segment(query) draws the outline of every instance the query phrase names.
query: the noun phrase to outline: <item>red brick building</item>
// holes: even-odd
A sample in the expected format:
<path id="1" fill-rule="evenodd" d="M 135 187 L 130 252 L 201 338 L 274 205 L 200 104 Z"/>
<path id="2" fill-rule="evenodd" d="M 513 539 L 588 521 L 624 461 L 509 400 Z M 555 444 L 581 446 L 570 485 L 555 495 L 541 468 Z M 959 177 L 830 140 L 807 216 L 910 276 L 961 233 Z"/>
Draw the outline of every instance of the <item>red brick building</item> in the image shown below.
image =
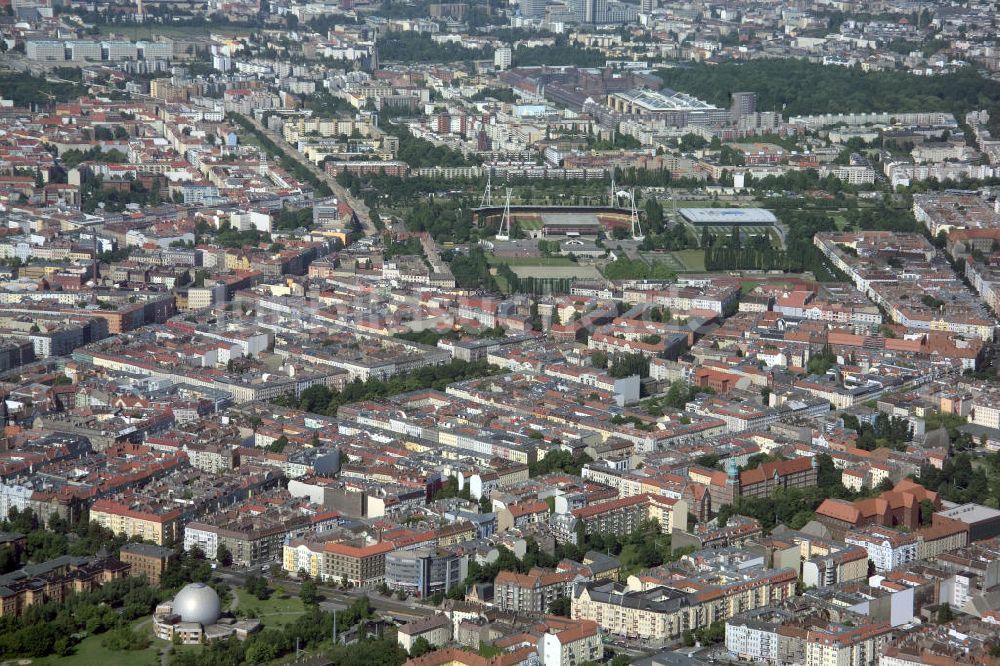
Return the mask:
<path id="1" fill-rule="evenodd" d="M 884 492 L 876 498 L 869 498 L 853 502 L 835 499 L 826 499 L 816 510 L 816 518 L 829 529 L 834 538 L 841 539 L 848 530 L 869 525 L 878 525 L 888 527 L 902 526 L 914 530 L 920 527 L 921 503 L 926 500 L 939 510 L 941 504 L 938 494 L 909 479 L 903 479 L 891 490 Z"/>

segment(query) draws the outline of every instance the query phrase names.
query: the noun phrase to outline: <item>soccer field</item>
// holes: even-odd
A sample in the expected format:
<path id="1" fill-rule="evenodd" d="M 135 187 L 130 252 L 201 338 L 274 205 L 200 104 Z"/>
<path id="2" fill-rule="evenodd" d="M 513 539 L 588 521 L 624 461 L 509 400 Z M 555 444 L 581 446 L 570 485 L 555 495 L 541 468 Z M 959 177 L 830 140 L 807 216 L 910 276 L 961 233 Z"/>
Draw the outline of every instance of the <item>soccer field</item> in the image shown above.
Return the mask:
<path id="1" fill-rule="evenodd" d="M 705 270 L 704 257 L 704 251 L 696 249 L 688 249 L 690 250 L 642 253 L 642 258 L 648 263 L 660 263 L 665 265 L 672 270 L 679 273 L 686 272 L 701 272 Z"/>
<path id="2" fill-rule="evenodd" d="M 699 272 L 705 270 L 705 256 L 703 250 L 695 249 L 690 249 L 673 252 L 674 257 L 684 265 L 684 270 L 691 272 Z"/>

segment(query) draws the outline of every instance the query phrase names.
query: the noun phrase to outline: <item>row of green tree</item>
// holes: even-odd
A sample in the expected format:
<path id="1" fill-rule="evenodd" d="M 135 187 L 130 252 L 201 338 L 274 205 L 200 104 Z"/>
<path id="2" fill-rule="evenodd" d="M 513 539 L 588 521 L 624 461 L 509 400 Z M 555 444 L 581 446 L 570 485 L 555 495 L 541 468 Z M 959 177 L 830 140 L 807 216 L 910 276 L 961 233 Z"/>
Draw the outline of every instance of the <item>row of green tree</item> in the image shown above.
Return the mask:
<path id="1" fill-rule="evenodd" d="M 552 449 L 544 457 L 533 463 L 529 463 L 529 476 L 534 477 L 559 472 L 575 476 L 579 476 L 584 465 L 593 461 L 587 454 L 576 456 L 569 452 L 561 449 Z"/>
<path id="2" fill-rule="evenodd" d="M 458 287 L 465 289 L 481 289 L 489 291 L 498 291 L 495 281 L 490 271 L 490 267 L 484 251 L 480 246 L 474 246 L 466 253 L 447 251 L 440 256 L 447 262 Z"/>
<path id="3" fill-rule="evenodd" d="M 467 337 L 482 339 L 496 339 L 503 338 L 506 334 L 506 329 L 499 325 L 492 328 L 480 330 L 475 332 L 451 330 L 439 333 L 433 330 L 413 331 L 397 334 L 393 337 L 430 346 L 436 346 L 441 339 L 452 340 L 457 340 Z"/>
<path id="4" fill-rule="evenodd" d="M 85 94 L 84 86 L 72 83 L 55 83 L 48 81 L 46 77 L 35 76 L 28 72 L 10 72 L 0 72 L 0 88 L 3 92 L 3 98 L 12 100 L 15 106 L 23 107 L 35 104 L 46 105 L 55 102 L 64 102 L 76 99 Z"/>
<path id="5" fill-rule="evenodd" d="M 81 210 L 86 213 L 92 213 L 99 208 L 108 211 L 122 211 L 130 204 L 137 204 L 141 206 L 157 206 L 165 200 L 158 177 L 154 179 L 150 188 L 146 188 L 141 181 L 130 177 L 126 179 L 129 185 L 127 190 L 105 188 L 105 182 L 102 176 L 83 180 L 80 192 L 81 202 Z"/>
<path id="6" fill-rule="evenodd" d="M 642 378 L 649 377 L 649 358 L 641 353 L 615 354 L 611 356 L 601 351 L 595 351 L 590 355 L 594 367 L 607 370 L 608 375 L 614 378 L 621 378 L 638 375 Z"/>
<path id="7" fill-rule="evenodd" d="M 859 67 L 826 66 L 798 59 L 760 59 L 742 63 L 728 63 L 720 65 L 699 64 L 658 70 L 657 74 L 667 87 L 683 91 L 721 106 L 728 107 L 730 93 L 750 89 L 758 94 L 758 109 L 782 111 L 788 115 L 851 112 L 897 112 L 948 111 L 960 118 L 968 111 L 1000 104 L 1000 82 L 985 78 L 972 67 L 966 67 L 952 74 L 928 77 L 893 71 L 866 72 Z"/>
<path id="8" fill-rule="evenodd" d="M 475 102 L 478 101 L 495 100 L 512 104 L 516 102 L 516 98 L 512 88 L 487 87 L 481 90 L 469 97 L 469 101 Z"/>
<path id="9" fill-rule="evenodd" d="M 603 67 L 606 63 L 607 58 L 601 51 L 569 45 L 565 37 L 560 36 L 552 46 L 545 45 L 515 49 L 512 55 L 512 64 L 516 67 L 543 66 L 572 66 L 589 68 L 594 67 Z"/>
<path id="10" fill-rule="evenodd" d="M 946 458 L 941 469 L 928 464 L 922 468 L 917 481 L 930 490 L 938 492 L 942 499 L 961 504 L 971 502 L 982 503 L 996 507 L 1000 498 L 1000 454 L 994 453 L 984 459 L 982 464 L 978 461 L 973 465 L 974 458 L 970 452 L 962 452 Z"/>
<path id="11" fill-rule="evenodd" d="M 233 112 L 229 117 L 245 131 L 253 135 L 267 153 L 277 157 L 283 169 L 290 172 L 299 180 L 310 184 L 313 188 L 316 195 L 320 197 L 325 197 L 332 194 L 330 187 L 299 161 L 288 154 L 263 133 L 258 131 L 254 125 L 243 115 Z"/>
<path id="12" fill-rule="evenodd" d="M 657 417 L 662 416 L 666 409 L 683 410 L 688 402 L 693 401 L 700 393 L 712 394 L 716 392 L 710 387 L 701 387 L 681 381 L 673 381 L 665 395 L 643 401 L 642 405 L 650 415 Z"/>
<path id="13" fill-rule="evenodd" d="M 855 415 L 841 414 L 845 427 L 855 430 L 858 434 L 857 447 L 869 451 L 883 447 L 902 451 L 906 450 L 908 443 L 912 441 L 913 435 L 913 430 L 907 419 L 899 417 L 892 417 L 880 412 L 877 416 L 874 424 L 867 422 L 861 422 Z"/>
<path id="14" fill-rule="evenodd" d="M 508 287 L 504 291 L 508 293 L 517 293 L 538 295 L 557 294 L 569 293 L 575 278 L 556 278 L 546 277 L 542 278 L 533 276 L 520 277 L 506 264 L 499 264 L 496 268 L 498 278 L 502 278 Z"/>
<path id="15" fill-rule="evenodd" d="M 660 250 L 675 251 L 697 247 L 697 244 L 688 232 L 686 226 L 681 223 L 667 224 L 665 219 L 663 206 L 658 200 L 650 198 L 644 204 L 645 217 L 644 221 L 644 237 L 639 249 L 646 251 Z"/>
<path id="16" fill-rule="evenodd" d="M 272 216 L 274 228 L 283 231 L 292 231 L 300 227 L 308 229 L 312 228 L 313 218 L 313 207 L 308 207 L 295 209 L 293 208 L 283 207 L 278 213 Z"/>
<path id="17" fill-rule="evenodd" d="M 739 227 L 733 227 L 732 232 L 724 239 L 717 235 L 711 237 L 707 228 L 703 228 L 702 244 L 705 249 L 705 268 L 710 271 L 725 270 L 788 270 L 790 263 L 787 255 L 784 251 L 774 248 L 766 235 L 754 235 L 749 238 L 746 245 L 743 244 Z"/>
<path id="18" fill-rule="evenodd" d="M 482 49 L 470 49 L 454 42 L 435 42 L 429 34 L 409 31 L 407 32 L 393 32 L 379 39 L 378 45 L 380 58 L 385 61 L 395 61 L 411 63 L 424 62 L 444 63 L 469 61 L 493 58 L 493 49 L 489 47 Z"/>
<path id="19" fill-rule="evenodd" d="M 423 389 L 435 389 L 442 390 L 453 382 L 488 376 L 497 372 L 498 368 L 484 361 L 468 362 L 456 359 L 444 365 L 422 367 L 401 375 L 394 376 L 386 380 L 372 378 L 365 382 L 358 379 L 347 384 L 343 390 L 339 391 L 332 390 L 323 385 L 314 385 L 303 391 L 293 406 L 305 411 L 335 416 L 338 408 L 346 404 L 375 399 Z M 279 398 L 277 402 L 287 404 L 290 398 Z"/>
<path id="20" fill-rule="evenodd" d="M 270 243 L 271 239 L 270 234 L 254 229 L 241 230 L 231 226 L 228 220 L 222 223 L 214 235 L 214 242 L 220 246 L 232 248 L 241 248 L 247 246 L 255 246 L 261 243 Z"/>
<path id="21" fill-rule="evenodd" d="M 423 251 L 421 243 L 418 238 L 411 237 L 401 241 L 387 235 L 384 240 L 383 245 L 383 256 L 386 261 L 402 255 L 408 255 L 423 256 Z"/>
<path id="22" fill-rule="evenodd" d="M 71 169 L 84 162 L 124 163 L 128 161 L 127 155 L 116 149 L 103 150 L 97 145 L 85 151 L 81 151 L 77 149 L 70 149 L 63 152 L 59 158 L 61 162 L 67 169 Z"/>
<path id="23" fill-rule="evenodd" d="M 479 162 L 475 159 L 466 157 L 460 152 L 447 147 L 437 145 L 427 140 L 413 135 L 405 125 L 399 124 L 390 124 L 382 128 L 387 132 L 399 138 L 399 147 L 397 153 L 397 159 L 404 161 L 412 168 L 432 167 L 436 166 L 449 167 L 474 166 Z"/>
<path id="24" fill-rule="evenodd" d="M 335 96 L 324 90 L 319 90 L 314 93 L 303 97 L 303 107 L 313 112 L 315 118 L 333 118 L 353 115 L 356 111 L 354 107 L 343 98 Z"/>
<path id="25" fill-rule="evenodd" d="M 471 207 L 463 207 L 459 201 L 452 199 L 435 198 L 414 201 L 406 215 L 406 229 L 413 232 L 428 232 L 437 242 L 448 242 L 463 243 L 473 240 L 472 235 L 474 231 L 473 214 Z"/>
<path id="26" fill-rule="evenodd" d="M 57 515 L 51 516 L 45 526 L 32 509 L 20 510 L 16 507 L 10 507 L 6 520 L 0 521 L 0 531 L 20 533 L 26 535 L 26 548 L 18 554 L 10 547 L 0 548 L 0 574 L 6 574 L 28 563 L 39 563 L 65 555 L 81 556 L 94 555 L 102 546 L 112 553 L 126 542 L 126 538 L 115 534 L 95 523 L 81 521 L 71 524 Z"/>

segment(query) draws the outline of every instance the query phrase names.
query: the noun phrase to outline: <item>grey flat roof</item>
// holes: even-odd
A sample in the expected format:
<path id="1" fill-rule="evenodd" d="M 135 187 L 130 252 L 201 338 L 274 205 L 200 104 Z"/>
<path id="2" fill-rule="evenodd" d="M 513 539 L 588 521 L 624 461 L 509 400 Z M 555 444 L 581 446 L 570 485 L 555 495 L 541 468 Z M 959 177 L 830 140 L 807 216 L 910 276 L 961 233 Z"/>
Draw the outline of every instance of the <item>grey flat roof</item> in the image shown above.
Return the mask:
<path id="1" fill-rule="evenodd" d="M 120 551 L 130 552 L 152 557 L 159 557 L 170 556 L 174 554 L 174 550 L 170 548 L 144 543 L 127 543 L 122 545 Z"/>
<path id="2" fill-rule="evenodd" d="M 635 89 L 614 94 L 650 111 L 684 111 L 719 110 L 715 106 L 685 93 L 669 90 L 665 93 L 646 89 Z"/>
<path id="3" fill-rule="evenodd" d="M 967 503 L 951 509 L 940 511 L 939 515 L 956 520 L 971 524 L 1000 518 L 1000 510 L 995 509 L 982 505 L 971 503 Z"/>
<path id="4" fill-rule="evenodd" d="M 773 224 L 778 221 L 771 211 L 759 208 L 682 208 L 677 212 L 688 221 L 694 224 Z"/>

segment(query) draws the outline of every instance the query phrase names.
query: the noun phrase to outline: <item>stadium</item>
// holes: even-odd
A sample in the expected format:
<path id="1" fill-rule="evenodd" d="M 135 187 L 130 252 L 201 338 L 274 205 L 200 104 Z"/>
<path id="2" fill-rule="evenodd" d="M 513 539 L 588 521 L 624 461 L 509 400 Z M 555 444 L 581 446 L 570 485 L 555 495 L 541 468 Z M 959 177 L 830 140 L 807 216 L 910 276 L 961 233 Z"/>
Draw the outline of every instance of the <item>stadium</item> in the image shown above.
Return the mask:
<path id="1" fill-rule="evenodd" d="M 609 233 L 618 227 L 627 231 L 631 229 L 631 209 L 622 207 L 590 206 L 536 206 L 528 205 L 520 206 L 510 205 L 510 225 L 519 227 L 526 237 L 539 239 L 562 237 L 596 237 L 602 232 Z M 499 227 L 504 214 L 504 205 L 478 208 L 474 210 L 479 226 Z"/>

